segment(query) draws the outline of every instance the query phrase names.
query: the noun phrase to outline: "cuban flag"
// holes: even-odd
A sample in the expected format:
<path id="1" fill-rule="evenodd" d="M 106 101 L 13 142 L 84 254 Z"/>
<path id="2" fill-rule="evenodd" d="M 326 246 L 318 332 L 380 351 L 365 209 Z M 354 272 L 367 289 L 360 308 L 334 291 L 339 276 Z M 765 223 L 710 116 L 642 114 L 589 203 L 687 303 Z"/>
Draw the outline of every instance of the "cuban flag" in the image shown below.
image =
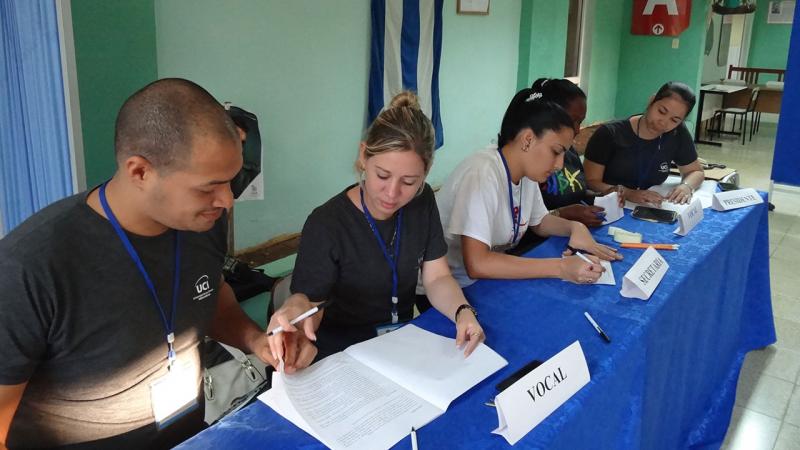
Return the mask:
<path id="1" fill-rule="evenodd" d="M 372 0 L 372 33 L 368 112 L 370 124 L 393 96 L 403 90 L 411 90 L 417 94 L 422 110 L 431 120 L 435 130 L 436 148 L 443 146 L 443 134 L 440 114 L 438 76 L 440 64 L 442 40 L 442 16 L 443 0 Z"/>

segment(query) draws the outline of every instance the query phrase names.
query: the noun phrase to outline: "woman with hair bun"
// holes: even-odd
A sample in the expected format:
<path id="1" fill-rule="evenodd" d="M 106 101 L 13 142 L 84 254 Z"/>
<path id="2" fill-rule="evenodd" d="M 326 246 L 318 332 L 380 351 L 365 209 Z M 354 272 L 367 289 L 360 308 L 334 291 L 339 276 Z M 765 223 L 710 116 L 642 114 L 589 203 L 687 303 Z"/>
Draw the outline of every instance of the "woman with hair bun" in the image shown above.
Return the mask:
<path id="1" fill-rule="evenodd" d="M 571 144 L 564 154 L 564 160 L 563 167 L 549 176 L 546 181 L 539 184 L 544 203 L 551 214 L 570 220 L 578 221 L 589 227 L 596 227 L 602 225 L 603 219 L 603 208 L 590 205 L 595 198 L 587 192 L 586 178 L 580 156 Z M 576 136 L 580 131 L 581 124 L 585 118 L 587 109 L 586 95 L 581 88 L 569 80 L 565 79 L 558 79 L 540 78 L 535 81 L 531 87 L 532 91 L 542 93 L 542 100 L 551 101 L 562 107 L 572 120 Z"/>
<path id="2" fill-rule="evenodd" d="M 614 249 L 595 242 L 585 225 L 548 214 L 538 185 L 563 167 L 565 153 L 574 139 L 574 121 L 558 104 L 543 100 L 543 93 L 527 88 L 518 92 L 511 101 L 503 118 L 497 144 L 472 154 L 453 171 L 437 195 L 446 240 L 448 244 L 448 262 L 455 277 L 464 288 L 480 278 L 521 279 L 530 278 L 559 278 L 576 283 L 594 283 L 604 271 L 597 258 L 613 260 L 622 258 Z M 592 264 L 574 255 L 561 258 L 523 258 L 503 253 L 518 244 L 527 228 L 542 237 L 554 235 L 570 237 L 569 246 L 592 255 Z"/>
<path id="3" fill-rule="evenodd" d="M 359 180 L 313 211 L 305 223 L 291 284 L 292 295 L 272 317 L 268 330 L 281 326 L 290 333 L 297 330 L 288 322 L 323 301 L 332 301 L 326 308 L 302 322 L 303 332 L 318 345 L 319 359 L 398 327 L 412 318 L 418 271 L 433 306 L 456 324 L 456 343 L 468 356 L 484 338 L 484 333 L 476 318 L 477 312 L 469 305 L 451 274 L 445 255 L 447 251 L 433 191 L 424 181 L 433 163 L 434 133 L 431 121 L 423 114 L 414 93 L 404 92 L 397 95 L 372 123 L 360 145 L 355 167 Z M 273 335 L 269 343 L 276 358 L 283 356 L 282 340 Z"/>

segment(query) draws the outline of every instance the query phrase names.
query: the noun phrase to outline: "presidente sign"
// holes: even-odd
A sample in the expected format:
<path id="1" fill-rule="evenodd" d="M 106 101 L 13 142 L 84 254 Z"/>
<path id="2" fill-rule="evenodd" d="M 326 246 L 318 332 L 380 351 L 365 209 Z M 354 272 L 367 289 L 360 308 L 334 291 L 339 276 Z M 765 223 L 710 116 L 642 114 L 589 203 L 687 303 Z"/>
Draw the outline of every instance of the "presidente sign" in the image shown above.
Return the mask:
<path id="1" fill-rule="evenodd" d="M 631 34 L 642 35 L 669 36 L 678 36 L 689 26 L 691 13 L 691 0 L 634 0 L 633 4 Z"/>

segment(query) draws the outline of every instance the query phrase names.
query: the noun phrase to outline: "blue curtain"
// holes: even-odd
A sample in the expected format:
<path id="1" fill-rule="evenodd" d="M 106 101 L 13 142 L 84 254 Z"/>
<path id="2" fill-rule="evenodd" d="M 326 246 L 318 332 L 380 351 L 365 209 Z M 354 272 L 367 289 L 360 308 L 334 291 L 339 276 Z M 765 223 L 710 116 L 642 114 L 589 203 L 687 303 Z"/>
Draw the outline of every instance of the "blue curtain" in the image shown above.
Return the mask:
<path id="1" fill-rule="evenodd" d="M 795 8 L 795 12 L 790 40 L 789 54 L 787 60 L 787 69 L 777 131 L 771 178 L 776 183 L 796 186 L 800 186 L 800 155 L 797 144 L 800 139 L 800 129 L 797 125 L 800 120 L 800 13 L 799 8 Z"/>
<path id="2" fill-rule="evenodd" d="M 28 217 L 45 206 L 72 193 L 72 185 L 69 146 L 61 68 L 56 6 L 54 0 L 0 0 L 0 213 L 3 223 L 2 229 L 7 233 Z"/>

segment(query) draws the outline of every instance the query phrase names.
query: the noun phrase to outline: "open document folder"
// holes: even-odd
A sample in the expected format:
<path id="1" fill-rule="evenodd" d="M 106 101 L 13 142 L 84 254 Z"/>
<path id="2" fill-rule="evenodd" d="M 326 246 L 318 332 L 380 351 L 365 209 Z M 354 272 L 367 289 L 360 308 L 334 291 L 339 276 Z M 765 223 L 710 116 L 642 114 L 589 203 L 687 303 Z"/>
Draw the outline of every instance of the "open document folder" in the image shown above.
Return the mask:
<path id="1" fill-rule="evenodd" d="M 703 209 L 711 207 L 713 196 L 716 191 L 718 182 L 710 180 L 705 180 L 701 185 L 694 193 L 692 199 L 700 199 Z M 681 177 L 670 175 L 663 184 L 650 187 L 649 190 L 654 191 L 665 197 L 676 187 L 681 183 Z M 658 208 L 673 211 L 680 213 L 689 207 L 689 204 L 680 204 L 664 201 Z M 625 208 L 629 209 L 633 209 L 640 204 L 629 201 L 626 201 Z M 653 206 L 651 205 L 642 205 L 645 206 Z"/>
<path id="2" fill-rule="evenodd" d="M 412 427 L 418 429 L 445 412 L 451 402 L 472 387 L 508 363 L 485 344 L 480 344 L 468 358 L 464 358 L 463 351 L 456 347 L 455 340 L 434 334 L 412 325 L 407 325 L 400 329 L 352 346 L 342 352 L 332 355 L 293 375 L 274 373 L 271 389 L 261 395 L 259 399 L 296 425 L 332 449 L 370 449 L 389 448 L 408 435 Z"/>

